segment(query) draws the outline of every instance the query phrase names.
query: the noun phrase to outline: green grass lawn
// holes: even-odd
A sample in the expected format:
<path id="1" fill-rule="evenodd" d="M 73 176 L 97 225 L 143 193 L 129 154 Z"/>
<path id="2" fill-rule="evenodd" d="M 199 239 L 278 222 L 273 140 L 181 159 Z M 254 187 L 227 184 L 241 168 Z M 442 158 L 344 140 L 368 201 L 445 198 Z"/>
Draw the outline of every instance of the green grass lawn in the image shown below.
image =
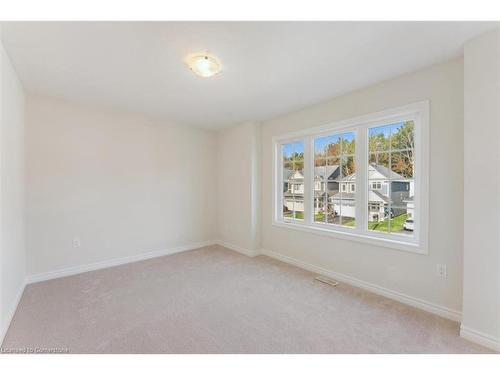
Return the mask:
<path id="1" fill-rule="evenodd" d="M 325 216 L 323 212 L 318 212 L 320 213 L 315 214 L 315 221 L 317 221 L 324 222 L 325 218 Z"/>
<path id="2" fill-rule="evenodd" d="M 354 227 L 355 225 L 355 219 L 347 218 L 343 218 L 342 223 L 342 225 L 350 227 Z"/>
<path id="3" fill-rule="evenodd" d="M 290 211 L 291 212 L 288 212 L 284 213 L 284 217 L 287 218 L 303 219 L 304 217 L 304 216 L 303 212 L 296 212 L 294 213 Z"/>
<path id="4" fill-rule="evenodd" d="M 324 221 L 324 215 L 323 213 L 319 213 L 315 215 L 315 220 L 318 221 Z M 298 219 L 304 219 L 304 213 L 302 212 L 295 212 L 295 218 Z M 292 218 L 294 217 L 292 212 L 289 212 L 284 214 L 284 217 L 288 218 Z"/>
<path id="5" fill-rule="evenodd" d="M 393 218 L 390 220 L 390 224 L 391 232 L 398 232 L 404 230 L 403 225 L 407 218 L 407 214 L 403 214 Z M 387 218 L 386 220 L 379 222 L 368 222 L 368 229 L 372 230 L 388 232 L 389 230 L 389 221 Z"/>
<path id="6" fill-rule="evenodd" d="M 355 220 L 351 218 L 343 218 L 344 221 L 342 225 L 348 226 L 350 227 L 354 227 Z M 320 213 L 315 214 L 315 221 L 322 222 L 326 221 L 325 220 L 325 216 L 323 212 L 318 212 Z M 298 219 L 304 219 L 304 213 L 302 212 L 295 212 L 295 218 Z M 289 218 L 293 218 L 293 214 L 294 213 L 290 212 L 289 213 L 285 213 L 284 217 Z"/>
<path id="7" fill-rule="evenodd" d="M 407 218 L 407 214 L 402 214 L 391 219 L 390 222 L 391 232 L 399 232 L 404 230 L 403 225 Z M 368 229 L 377 231 L 388 232 L 389 230 L 389 220 L 387 219 L 380 222 L 368 222 Z M 350 218 L 344 218 L 342 225 L 349 227 L 355 227 L 355 220 Z M 323 213 L 315 214 L 315 221 L 324 222 L 325 217 Z M 295 212 L 295 219 L 304 219 L 304 212 Z M 285 217 L 289 218 L 293 218 L 293 212 L 285 213 Z"/>

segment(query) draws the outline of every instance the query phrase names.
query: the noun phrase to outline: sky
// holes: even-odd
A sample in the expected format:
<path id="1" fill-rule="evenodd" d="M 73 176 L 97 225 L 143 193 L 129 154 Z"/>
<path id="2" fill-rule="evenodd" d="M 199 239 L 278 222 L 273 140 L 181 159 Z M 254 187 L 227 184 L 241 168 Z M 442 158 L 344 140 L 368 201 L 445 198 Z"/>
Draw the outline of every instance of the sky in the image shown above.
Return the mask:
<path id="1" fill-rule="evenodd" d="M 316 138 L 314 142 L 315 153 L 323 152 L 328 144 L 333 144 L 338 143 L 342 136 L 346 141 L 350 141 L 354 140 L 354 133 L 352 132 L 347 133 L 339 134 Z M 385 138 L 389 138 L 391 134 L 394 134 L 398 129 L 404 125 L 403 121 L 378 127 L 369 128 L 369 136 L 375 136 L 379 134 L 383 134 Z M 283 145 L 283 155 L 286 157 L 291 157 L 293 153 L 304 153 L 304 141 L 298 141 L 300 142 L 291 143 Z"/>
<path id="2" fill-rule="evenodd" d="M 369 137 L 374 136 L 378 134 L 384 134 L 384 138 L 389 138 L 390 134 L 392 133 L 392 134 L 396 133 L 398 129 L 404 125 L 404 123 L 403 122 L 399 122 L 397 123 L 391 124 L 378 127 L 370 128 L 369 131 Z"/>
<path id="3" fill-rule="evenodd" d="M 350 132 L 350 133 L 339 134 L 335 135 L 317 138 L 315 140 L 315 153 L 323 152 L 326 148 L 328 144 L 334 144 L 339 142 L 342 136 L 344 140 L 351 142 L 354 138 L 354 133 Z"/>
<path id="4" fill-rule="evenodd" d="M 305 142 L 301 141 L 299 142 L 291 143 L 283 145 L 283 153 L 285 157 L 291 157 L 293 153 L 304 153 L 304 143 Z"/>

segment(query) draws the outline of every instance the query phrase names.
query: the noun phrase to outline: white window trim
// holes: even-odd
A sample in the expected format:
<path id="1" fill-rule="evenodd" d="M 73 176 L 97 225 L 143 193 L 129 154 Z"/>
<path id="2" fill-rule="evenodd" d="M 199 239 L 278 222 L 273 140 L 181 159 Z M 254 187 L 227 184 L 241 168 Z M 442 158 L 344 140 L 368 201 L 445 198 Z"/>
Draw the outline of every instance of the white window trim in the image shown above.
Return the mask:
<path id="1" fill-rule="evenodd" d="M 429 206 L 429 101 L 423 101 L 321 126 L 273 137 L 273 153 L 274 157 L 273 176 L 273 211 L 272 224 L 278 227 L 287 228 L 332 237 L 360 242 L 388 248 L 428 255 Z M 312 170 L 314 166 L 313 149 L 314 138 L 333 133 L 354 132 L 356 139 L 356 181 L 365 181 L 368 167 L 368 149 L 367 128 L 375 126 L 379 126 L 404 120 L 413 120 L 415 125 L 414 129 L 416 161 L 414 182 L 415 188 L 414 205 L 418 220 L 414 221 L 414 236 L 408 238 L 394 234 L 388 234 L 369 231 L 364 225 L 368 216 L 368 184 L 362 183 L 357 183 L 356 190 L 356 224 L 355 228 L 336 226 L 314 222 Z M 304 141 L 304 165 L 309 167 L 304 169 L 304 220 L 295 219 L 283 220 L 281 216 L 281 206 L 282 188 L 280 187 L 283 182 L 281 159 L 281 145 L 296 141 Z"/>

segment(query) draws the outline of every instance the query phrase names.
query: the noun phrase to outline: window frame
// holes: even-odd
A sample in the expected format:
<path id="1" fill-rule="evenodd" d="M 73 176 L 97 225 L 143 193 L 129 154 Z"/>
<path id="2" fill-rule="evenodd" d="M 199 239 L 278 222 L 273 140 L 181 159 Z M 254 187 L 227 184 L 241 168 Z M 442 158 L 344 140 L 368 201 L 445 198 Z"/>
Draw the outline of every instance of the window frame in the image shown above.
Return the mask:
<path id="1" fill-rule="evenodd" d="M 273 156 L 273 196 L 272 222 L 274 226 L 360 242 L 393 249 L 407 251 L 420 254 L 428 254 L 429 192 L 429 101 L 422 101 L 403 106 L 332 123 L 278 136 L 272 137 Z M 368 157 L 369 153 L 368 144 L 368 128 L 376 127 L 410 120 L 414 121 L 415 153 L 415 167 L 414 184 L 415 188 L 414 201 L 414 228 L 413 237 L 392 233 L 386 233 L 368 230 Z M 355 153 L 357 186 L 354 193 L 356 196 L 355 227 L 345 227 L 314 221 L 314 139 L 319 137 L 347 132 L 354 132 L 356 141 Z M 283 220 L 281 216 L 282 189 L 278 183 L 283 184 L 283 167 L 281 157 L 281 145 L 298 141 L 304 141 L 304 218 L 300 220 Z"/>

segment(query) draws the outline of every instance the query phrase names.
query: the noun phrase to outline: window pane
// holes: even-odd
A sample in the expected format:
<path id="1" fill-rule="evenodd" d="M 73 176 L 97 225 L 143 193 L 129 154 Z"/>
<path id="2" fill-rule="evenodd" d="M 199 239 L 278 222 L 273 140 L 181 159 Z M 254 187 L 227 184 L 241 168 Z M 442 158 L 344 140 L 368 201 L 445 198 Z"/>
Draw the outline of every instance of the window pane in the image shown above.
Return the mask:
<path id="1" fill-rule="evenodd" d="M 293 157 L 295 161 L 303 160 L 304 158 L 304 143 L 301 141 L 293 144 Z"/>
<path id="2" fill-rule="evenodd" d="M 390 186 L 388 180 L 372 179 L 368 181 L 368 229 L 376 231 L 388 232 L 389 228 L 389 224 L 387 220 L 389 207 L 389 194 Z"/>
<path id="3" fill-rule="evenodd" d="M 341 217 L 340 223 L 344 226 L 354 227 L 355 213 L 355 201 L 356 197 L 355 188 L 355 166 L 354 157 L 350 156 L 343 156 L 341 164 L 341 176 L 340 192 L 341 190 L 340 199 L 341 197 L 340 206 L 336 209 Z"/>
<path id="4" fill-rule="evenodd" d="M 400 181 L 391 181 L 391 187 L 390 189 L 391 193 L 390 198 L 391 196 L 391 206 L 402 206 L 404 201 L 410 197 L 410 185 L 413 185 L 409 182 L 411 181 L 404 180 Z"/>
<path id="5" fill-rule="evenodd" d="M 292 218 L 293 216 L 294 206 L 294 202 L 292 190 L 292 184 L 288 181 L 284 181 L 283 184 L 283 195 L 282 206 L 283 218 Z"/>
<path id="6" fill-rule="evenodd" d="M 293 166 L 292 174 L 289 180 L 291 186 L 291 190 L 293 194 L 304 194 L 304 184 L 303 165 L 294 163 L 294 168 Z"/>
<path id="7" fill-rule="evenodd" d="M 354 226 L 355 201 L 354 197 L 356 189 L 354 176 L 355 168 L 355 132 L 349 132 L 347 133 L 331 135 L 315 138 L 314 142 L 315 158 L 315 179 L 314 218 L 316 222 L 323 222 L 340 225 L 341 223 L 341 210 L 345 206 L 346 219 L 349 226 Z M 350 201 L 342 202 L 342 194 L 348 194 L 347 199 Z"/>
<path id="8" fill-rule="evenodd" d="M 287 163 L 289 162 L 283 164 L 283 181 L 289 181 L 289 180 L 293 175 L 293 163 Z"/>
<path id="9" fill-rule="evenodd" d="M 375 202 L 373 201 L 368 204 L 369 215 L 368 222 L 368 229 L 372 231 L 384 232 L 387 233 L 389 232 L 388 211 L 388 206 L 381 202 Z"/>
<path id="10" fill-rule="evenodd" d="M 390 145 L 391 125 L 382 126 L 378 127 L 370 128 L 368 133 L 369 143 L 369 152 L 386 151 L 390 150 Z"/>
<path id="11" fill-rule="evenodd" d="M 326 152 L 328 143 L 326 139 L 324 138 L 316 138 L 314 142 L 314 151 L 315 159 L 325 159 L 326 157 Z"/>
<path id="12" fill-rule="evenodd" d="M 325 192 L 320 191 L 315 193 L 314 204 L 314 221 L 317 222 L 323 222 L 323 224 L 326 220 L 326 196 Z M 322 182 L 323 186 L 326 183 Z"/>
<path id="13" fill-rule="evenodd" d="M 414 172 L 414 164 L 413 153 L 410 149 L 405 151 L 395 151 L 391 152 L 391 168 L 394 175 L 390 178 L 401 179 L 409 179 L 413 178 Z"/>
<path id="14" fill-rule="evenodd" d="M 313 179 L 314 177 L 314 190 L 317 192 L 323 189 L 322 186 L 324 185 L 320 183 L 325 180 L 325 166 L 318 166 L 314 168 Z"/>
<path id="15" fill-rule="evenodd" d="M 325 173 L 325 177 L 329 180 L 338 180 L 340 177 L 340 165 L 341 163 L 340 158 L 335 157 L 327 159 L 327 161 Z"/>
<path id="16" fill-rule="evenodd" d="M 293 159 L 293 144 L 284 144 L 286 145 L 282 145 L 282 152 L 283 162 L 291 162 Z"/>
<path id="17" fill-rule="evenodd" d="M 303 195 L 300 195 L 294 194 L 294 218 L 296 219 L 303 220 L 304 218 L 304 202 Z"/>
<path id="18" fill-rule="evenodd" d="M 345 194 L 343 193 L 340 207 L 341 223 L 344 226 L 351 227 L 355 227 L 355 197 L 351 193 Z"/>
<path id="19" fill-rule="evenodd" d="M 284 220 L 295 219 L 302 220 L 304 217 L 304 142 L 300 141 L 286 144 L 281 146 L 283 169 L 283 183 L 282 192 L 283 196 L 282 203 L 282 212 Z"/>
<path id="20" fill-rule="evenodd" d="M 294 205 L 293 200 L 293 195 L 288 194 L 284 196 L 283 201 L 283 218 L 287 219 L 288 218 L 292 218 L 293 216 Z"/>
<path id="21" fill-rule="evenodd" d="M 340 212 L 336 210 L 336 208 L 334 204 L 329 203 L 327 206 L 327 223 L 332 224 L 340 224 Z"/>
<path id="22" fill-rule="evenodd" d="M 304 161 L 294 161 L 294 165 L 293 167 L 294 171 L 298 171 L 303 178 Z M 300 176 L 296 176 L 297 179 Z"/>
<path id="23" fill-rule="evenodd" d="M 390 233 L 412 236 L 413 232 L 414 231 L 410 230 L 405 230 L 405 227 L 410 227 L 407 221 L 408 217 L 407 210 L 407 206 L 391 206 L 392 217 L 390 224 Z M 414 227 L 411 225 L 411 229 Z"/>
<path id="24" fill-rule="evenodd" d="M 390 232 L 398 234 L 413 235 L 413 222 L 406 222 L 408 219 L 408 211 L 412 211 L 412 217 L 413 215 L 413 196 L 414 182 L 406 180 L 396 180 L 391 182 L 391 197 L 390 201 L 391 213 Z"/>
<path id="25" fill-rule="evenodd" d="M 304 146 L 303 142 L 298 142 L 293 144 L 293 163 L 294 177 L 293 175 L 294 180 L 302 185 L 301 189 L 303 190 L 303 180 L 304 158 Z"/>
<path id="26" fill-rule="evenodd" d="M 395 234 L 413 235 L 413 224 L 414 210 L 413 206 L 414 190 L 414 121 L 406 121 L 369 129 L 368 187 L 369 191 L 368 214 L 368 229 L 378 231 Z"/>
<path id="27" fill-rule="evenodd" d="M 355 134 L 352 132 L 348 133 L 344 133 L 342 136 L 342 154 L 347 155 L 354 155 L 355 153 Z"/>
<path id="28" fill-rule="evenodd" d="M 314 161 L 316 167 L 321 166 L 325 166 L 326 164 L 326 159 L 317 155 L 316 154 Z"/>
<path id="29" fill-rule="evenodd" d="M 286 193 L 291 193 L 291 188 L 289 182 L 285 181 L 283 183 L 283 190 L 282 190 L 284 198 L 286 195 Z"/>
<path id="30" fill-rule="evenodd" d="M 328 205 L 327 210 L 327 222 L 331 224 L 340 224 L 341 196 L 340 191 L 341 185 L 340 176 L 334 180 L 329 180 L 327 184 Z M 340 167 L 336 169 L 340 172 Z"/>
<path id="31" fill-rule="evenodd" d="M 412 196 L 407 199 L 404 202 L 406 210 L 406 219 L 404 224 L 403 225 L 403 233 L 408 235 L 413 236 L 414 230 L 414 224 L 416 219 L 414 207 L 414 197 Z"/>
<path id="32" fill-rule="evenodd" d="M 303 173 L 304 163 L 304 143 L 301 141 L 282 145 L 281 149 L 282 153 L 282 159 L 283 181 L 282 192 L 283 196 L 282 201 L 282 213 L 284 219 L 297 219 L 302 220 L 304 215 L 304 177 Z"/>
<path id="33" fill-rule="evenodd" d="M 350 156 L 346 157 L 343 157 L 341 163 L 342 168 L 341 173 L 343 179 L 347 181 L 347 180 L 351 179 L 355 171 L 355 162 L 354 157 Z"/>
<path id="34" fill-rule="evenodd" d="M 322 157 L 335 157 L 340 155 L 341 151 L 341 145 L 342 139 L 340 135 L 333 135 L 329 136 L 321 137 L 315 139 L 314 143 L 315 155 Z"/>
<path id="35" fill-rule="evenodd" d="M 384 179 L 389 178 L 389 170 L 390 168 L 389 163 L 390 157 L 390 153 L 386 152 L 380 153 L 370 153 L 369 156 L 369 171 L 368 169 L 370 179 Z"/>
<path id="36" fill-rule="evenodd" d="M 413 121 L 409 121 L 405 122 L 401 122 L 396 124 L 391 125 L 391 148 L 393 151 L 404 150 L 414 150 L 414 125 Z"/>

